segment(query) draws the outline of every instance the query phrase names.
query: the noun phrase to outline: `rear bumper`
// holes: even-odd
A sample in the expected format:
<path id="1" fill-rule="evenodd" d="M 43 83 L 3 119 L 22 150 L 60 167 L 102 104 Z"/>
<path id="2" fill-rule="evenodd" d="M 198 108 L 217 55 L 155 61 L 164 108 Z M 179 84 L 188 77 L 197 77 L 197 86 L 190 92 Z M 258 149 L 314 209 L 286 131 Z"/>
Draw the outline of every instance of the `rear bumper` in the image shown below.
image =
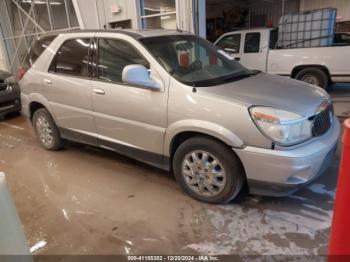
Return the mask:
<path id="1" fill-rule="evenodd" d="M 255 194 L 273 196 L 285 196 L 293 193 L 303 186 L 308 184 L 324 173 L 331 163 L 335 154 L 338 142 L 340 131 L 340 125 L 336 118 L 330 130 L 325 135 L 298 147 L 288 150 L 273 150 L 250 147 L 242 149 L 234 149 L 240 158 L 245 169 L 250 193 Z"/>

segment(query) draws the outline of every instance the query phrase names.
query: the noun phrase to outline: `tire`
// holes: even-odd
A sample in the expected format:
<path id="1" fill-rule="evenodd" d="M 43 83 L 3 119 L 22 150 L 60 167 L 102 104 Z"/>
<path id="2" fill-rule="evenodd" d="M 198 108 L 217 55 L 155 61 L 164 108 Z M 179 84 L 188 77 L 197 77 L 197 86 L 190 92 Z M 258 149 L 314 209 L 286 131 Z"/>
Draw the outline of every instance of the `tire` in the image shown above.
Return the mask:
<path id="1" fill-rule="evenodd" d="M 197 136 L 189 139 L 180 145 L 175 153 L 173 161 L 173 168 L 175 177 L 178 183 L 185 192 L 192 197 L 200 201 L 212 204 L 224 204 L 228 203 L 238 195 L 244 185 L 245 179 L 244 171 L 241 162 L 231 149 L 225 145 L 213 139 L 201 136 Z M 195 154 L 198 159 L 198 165 L 193 161 L 194 157 L 191 153 Z M 218 165 L 213 164 L 215 158 L 217 161 Z M 198 166 L 202 166 L 201 170 Z M 200 184 L 202 185 L 200 191 Z"/>
<path id="2" fill-rule="evenodd" d="M 329 79 L 325 72 L 320 69 L 316 68 L 305 68 L 298 73 L 295 78 L 298 80 L 311 84 L 318 86 L 325 90 L 327 89 L 329 81 Z"/>
<path id="3" fill-rule="evenodd" d="M 43 108 L 36 110 L 33 116 L 33 125 L 37 136 L 39 141 L 43 148 L 44 148 L 50 151 L 56 151 L 62 149 L 63 145 L 63 141 L 60 136 L 58 129 L 52 117 L 48 111 L 47 109 Z"/>

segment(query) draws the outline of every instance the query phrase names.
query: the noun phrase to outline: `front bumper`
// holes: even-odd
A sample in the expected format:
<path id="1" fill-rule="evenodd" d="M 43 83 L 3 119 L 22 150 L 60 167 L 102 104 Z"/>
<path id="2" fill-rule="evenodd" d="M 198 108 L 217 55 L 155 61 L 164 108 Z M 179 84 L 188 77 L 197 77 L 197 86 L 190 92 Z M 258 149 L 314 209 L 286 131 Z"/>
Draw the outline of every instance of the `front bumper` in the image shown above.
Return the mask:
<path id="1" fill-rule="evenodd" d="M 337 147 L 340 131 L 340 125 L 337 119 L 335 118 L 331 129 L 324 135 L 296 147 L 282 150 L 273 150 L 250 147 L 242 149 L 233 149 L 241 159 L 245 170 L 250 193 L 259 195 L 278 196 L 285 196 L 293 193 L 303 186 L 311 182 L 324 172 L 333 160 Z"/>
<path id="2" fill-rule="evenodd" d="M 20 93 L 18 86 L 16 84 L 12 84 L 14 85 L 2 92 L 0 92 L 0 116 L 5 115 L 9 113 L 18 112 L 21 110 Z"/>

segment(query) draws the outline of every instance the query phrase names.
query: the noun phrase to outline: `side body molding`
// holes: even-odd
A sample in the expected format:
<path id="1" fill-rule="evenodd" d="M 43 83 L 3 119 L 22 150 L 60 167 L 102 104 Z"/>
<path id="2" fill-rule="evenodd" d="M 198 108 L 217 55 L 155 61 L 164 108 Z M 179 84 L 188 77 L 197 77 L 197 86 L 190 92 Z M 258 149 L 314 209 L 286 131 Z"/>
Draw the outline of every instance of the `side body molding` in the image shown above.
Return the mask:
<path id="1" fill-rule="evenodd" d="M 216 138 L 222 141 L 228 145 L 235 148 L 244 148 L 244 143 L 239 137 L 229 130 L 221 126 L 207 121 L 191 119 L 184 120 L 178 121 L 172 124 L 167 128 L 165 136 L 164 145 L 164 155 L 168 157 L 170 156 L 170 152 L 171 144 L 174 138 L 179 134 L 183 132 L 196 132 L 205 134 Z"/>

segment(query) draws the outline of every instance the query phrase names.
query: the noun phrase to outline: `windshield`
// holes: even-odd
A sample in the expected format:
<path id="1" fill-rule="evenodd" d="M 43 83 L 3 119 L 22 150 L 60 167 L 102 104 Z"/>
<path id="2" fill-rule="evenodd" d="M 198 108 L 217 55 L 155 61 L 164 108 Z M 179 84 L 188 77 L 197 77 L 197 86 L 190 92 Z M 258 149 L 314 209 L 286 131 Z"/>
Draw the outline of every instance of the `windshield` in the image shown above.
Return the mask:
<path id="1" fill-rule="evenodd" d="M 234 81 L 243 78 L 253 73 L 241 65 L 222 50 L 219 49 L 207 41 L 199 37 L 192 35 L 170 35 L 168 36 L 153 37 L 143 38 L 140 40 L 150 51 L 153 55 L 169 73 L 179 81 L 185 84 L 196 87 L 217 85 Z"/>

